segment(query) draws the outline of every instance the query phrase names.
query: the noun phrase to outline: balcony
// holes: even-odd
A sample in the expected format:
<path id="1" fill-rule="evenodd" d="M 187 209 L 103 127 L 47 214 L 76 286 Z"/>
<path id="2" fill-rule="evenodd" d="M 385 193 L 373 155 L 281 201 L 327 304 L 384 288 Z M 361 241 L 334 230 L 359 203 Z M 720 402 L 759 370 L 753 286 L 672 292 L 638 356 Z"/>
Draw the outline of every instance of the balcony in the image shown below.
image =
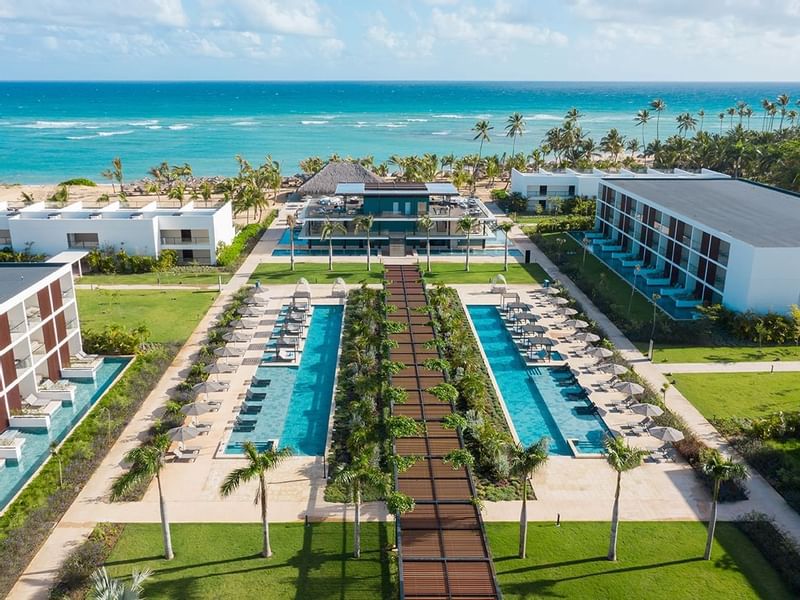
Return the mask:
<path id="1" fill-rule="evenodd" d="M 161 236 L 161 245 L 208 245 L 211 240 L 207 237 L 194 237 L 186 238 L 179 236 Z"/>

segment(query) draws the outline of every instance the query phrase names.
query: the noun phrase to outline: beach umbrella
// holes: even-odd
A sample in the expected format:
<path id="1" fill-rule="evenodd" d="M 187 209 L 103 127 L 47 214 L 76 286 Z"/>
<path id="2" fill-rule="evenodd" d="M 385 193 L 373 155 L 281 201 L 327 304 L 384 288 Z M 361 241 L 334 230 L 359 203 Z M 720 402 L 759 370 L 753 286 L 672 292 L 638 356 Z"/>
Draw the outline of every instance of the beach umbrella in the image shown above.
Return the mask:
<path id="1" fill-rule="evenodd" d="M 624 374 L 628 372 L 628 370 L 625 366 L 614 363 L 603 366 L 599 370 L 605 373 L 617 376 Z"/>
<path id="2" fill-rule="evenodd" d="M 516 311 L 516 310 L 523 311 L 529 311 L 531 308 L 529 304 L 521 302 L 512 302 L 505 305 L 509 310 Z"/>
<path id="3" fill-rule="evenodd" d="M 561 290 L 557 288 L 553 287 L 549 287 L 545 289 L 545 293 L 548 295 L 552 296 L 556 296 L 560 294 Z"/>
<path id="4" fill-rule="evenodd" d="M 224 385 L 218 382 L 210 381 L 205 381 L 194 385 L 191 389 L 197 394 L 205 394 L 208 400 L 208 393 L 215 393 L 224 391 L 229 387 L 226 385 Z"/>
<path id="5" fill-rule="evenodd" d="M 521 329 L 524 333 L 529 334 L 527 333 L 534 334 L 542 334 L 547 331 L 547 327 L 531 323 L 529 323 L 522 326 Z"/>
<path id="6" fill-rule="evenodd" d="M 609 358 L 613 356 L 613 352 L 611 350 L 604 348 L 593 348 L 587 352 L 587 355 L 593 358 L 604 359 Z"/>
<path id="7" fill-rule="evenodd" d="M 257 306 L 261 305 L 265 305 L 269 302 L 269 297 L 262 294 L 251 296 L 244 299 L 244 304 L 251 306 L 255 305 Z"/>
<path id="8" fill-rule="evenodd" d="M 681 431 L 671 427 L 654 427 L 649 430 L 650 434 L 660 440 L 667 442 L 678 442 L 684 439 L 684 435 Z"/>
<path id="9" fill-rule="evenodd" d="M 578 314 L 578 311 L 576 309 L 569 307 L 563 307 L 559 309 L 555 312 L 559 315 L 564 316 L 573 316 Z"/>
<path id="10" fill-rule="evenodd" d="M 264 312 L 252 306 L 246 306 L 244 307 L 240 307 L 237 311 L 239 315 L 246 316 L 261 316 Z"/>
<path id="11" fill-rule="evenodd" d="M 192 402 L 194 403 L 187 404 L 181 407 L 181 413 L 193 417 L 193 424 L 196 424 L 196 417 L 203 414 L 210 412 L 212 408 L 209 404 L 201 402 Z"/>
<path id="12" fill-rule="evenodd" d="M 229 326 L 234 329 L 254 329 L 258 324 L 250 320 L 237 319 L 230 322 Z"/>
<path id="13" fill-rule="evenodd" d="M 538 345 L 552 347 L 557 343 L 555 341 L 549 338 L 542 336 L 537 336 L 535 337 L 529 338 L 529 343 L 532 345 Z"/>
<path id="14" fill-rule="evenodd" d="M 584 342 L 589 343 L 594 343 L 600 341 L 600 337 L 594 333 L 586 332 L 581 332 L 574 336 L 575 340 Z"/>
<path id="15" fill-rule="evenodd" d="M 553 303 L 560 306 L 568 304 L 569 302 L 566 298 L 560 297 L 554 297 L 552 300 Z"/>
<path id="16" fill-rule="evenodd" d="M 200 431 L 196 428 L 192 426 L 181 426 L 168 430 L 167 434 L 170 441 L 179 442 L 182 451 L 184 442 L 195 438 L 200 435 Z"/>
<path id="17" fill-rule="evenodd" d="M 564 324 L 564 326 L 575 329 L 583 329 L 588 327 L 590 325 L 586 321 L 573 319 L 571 320 L 567 320 Z"/>
<path id="18" fill-rule="evenodd" d="M 232 373 L 236 371 L 236 367 L 237 366 L 225 363 L 221 363 L 219 361 L 205 366 L 202 370 L 206 373 L 211 374 Z"/>
<path id="19" fill-rule="evenodd" d="M 508 319 L 512 321 L 518 322 L 537 321 L 540 317 L 530 312 L 517 312 L 509 315 Z"/>
<path id="20" fill-rule="evenodd" d="M 663 410 L 659 407 L 655 405 L 647 403 L 640 403 L 638 404 L 634 404 L 630 407 L 632 411 L 638 414 L 649 417 L 655 417 L 659 416 L 663 414 Z"/>
<path id="21" fill-rule="evenodd" d="M 620 382 L 613 386 L 615 390 L 620 392 L 629 396 L 636 396 L 642 394 L 644 390 L 643 386 L 635 383 L 629 382 Z"/>
<path id="22" fill-rule="evenodd" d="M 242 351 L 231 347 L 227 345 L 214 349 L 214 355 L 221 357 L 237 357 L 242 355 L 243 353 Z"/>
<path id="23" fill-rule="evenodd" d="M 233 331 L 225 334 L 221 337 L 227 342 L 236 343 L 241 343 L 250 341 L 252 337 L 251 335 L 244 333 L 240 331 Z"/>

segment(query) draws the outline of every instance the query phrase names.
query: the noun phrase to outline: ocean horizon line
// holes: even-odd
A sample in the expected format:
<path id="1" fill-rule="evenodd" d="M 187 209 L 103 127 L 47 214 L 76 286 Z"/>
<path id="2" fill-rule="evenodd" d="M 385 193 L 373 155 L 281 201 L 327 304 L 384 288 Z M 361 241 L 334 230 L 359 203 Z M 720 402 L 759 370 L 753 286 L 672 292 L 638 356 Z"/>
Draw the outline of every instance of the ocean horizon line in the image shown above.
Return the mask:
<path id="1" fill-rule="evenodd" d="M 651 85 L 665 84 L 676 85 L 755 85 L 800 85 L 800 80 L 716 80 L 706 79 L 702 80 L 654 79 L 632 80 L 590 79 L 537 80 L 533 79 L 353 79 L 185 79 L 57 79 L 0 79 L 0 83 L 97 83 L 130 84 L 176 83 L 180 84 L 193 83 L 207 84 L 212 83 L 224 83 L 239 84 L 243 83 L 290 84 L 319 83 L 416 84 L 430 84 L 434 83 L 453 84 L 566 84 Z"/>

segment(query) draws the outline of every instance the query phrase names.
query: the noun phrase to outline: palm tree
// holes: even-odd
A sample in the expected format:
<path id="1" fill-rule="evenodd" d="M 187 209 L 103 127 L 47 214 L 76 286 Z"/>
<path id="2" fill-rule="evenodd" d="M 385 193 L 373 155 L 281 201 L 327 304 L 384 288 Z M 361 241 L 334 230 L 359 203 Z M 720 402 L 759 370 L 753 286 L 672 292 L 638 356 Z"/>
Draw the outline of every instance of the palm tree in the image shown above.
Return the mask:
<path id="1" fill-rule="evenodd" d="M 227 498 L 243 484 L 258 478 L 259 488 L 256 502 L 260 503 L 262 524 L 263 542 L 262 556 L 269 559 L 272 555 L 269 534 L 268 508 L 267 504 L 268 493 L 266 473 L 274 469 L 286 458 L 292 455 L 292 451 L 289 447 L 276 450 L 274 447 L 259 453 L 253 442 L 247 441 L 243 446 L 244 453 L 248 461 L 248 465 L 234 470 L 229 473 L 220 487 L 220 495 Z"/>
<path id="2" fill-rule="evenodd" d="M 505 129 L 506 131 L 506 136 L 512 138 L 512 158 L 515 154 L 515 145 L 517 136 L 523 136 L 525 128 L 525 123 L 523 115 L 517 112 L 516 112 L 508 117 Z"/>
<path id="3" fill-rule="evenodd" d="M 635 125 L 642 127 L 642 146 L 646 148 L 645 135 L 645 128 L 647 124 L 650 119 L 650 113 L 647 109 L 643 109 L 638 111 L 634 119 Z"/>
<path id="4" fill-rule="evenodd" d="M 129 470 L 114 481 L 111 490 L 111 499 L 116 500 L 122 497 L 134 487 L 155 477 L 157 483 L 165 560 L 171 560 L 174 556 L 172 547 L 170 527 L 167 512 L 166 503 L 163 493 L 161 479 L 161 471 L 164 466 L 166 452 L 170 444 L 170 440 L 166 434 L 159 434 L 149 443 L 130 450 L 125 456 L 125 461 L 132 464 Z"/>
<path id="5" fill-rule="evenodd" d="M 480 162 L 482 153 L 482 147 L 485 142 L 490 142 L 489 132 L 494 129 L 487 120 L 479 120 L 472 129 L 477 134 L 473 137 L 473 141 L 480 140 L 479 152 L 473 168 L 473 194 L 477 183 L 477 174 L 478 166 Z"/>
<path id="6" fill-rule="evenodd" d="M 365 492 L 375 492 L 379 494 L 386 493 L 389 488 L 389 483 L 385 474 L 378 469 L 370 458 L 370 452 L 363 452 L 353 458 L 353 462 L 342 466 L 333 477 L 334 482 L 344 487 L 348 492 L 348 498 L 353 500 L 355 510 L 354 533 L 354 557 L 359 559 L 361 552 L 361 541 L 360 537 L 361 525 L 361 511 L 362 497 Z"/>
<path id="7" fill-rule="evenodd" d="M 112 161 L 112 167 L 111 172 L 114 179 L 118 182 L 121 193 L 123 190 L 123 169 L 122 162 L 120 157 L 115 157 Z"/>
<path id="8" fill-rule="evenodd" d="M 536 442 L 527 447 L 517 444 L 511 448 L 510 467 L 510 473 L 514 476 L 521 478 L 523 485 L 522 504 L 520 516 L 519 549 L 519 558 L 525 558 L 527 541 L 527 493 L 528 483 L 533 489 L 532 480 L 533 474 L 548 461 L 548 449 L 549 441 L 547 437 L 543 437 Z"/>
<path id="9" fill-rule="evenodd" d="M 465 216 L 457 221 L 457 229 L 467 234 L 467 242 L 465 258 L 465 270 L 469 273 L 469 262 L 470 254 L 471 234 L 473 229 L 478 224 L 478 220 L 475 217 Z"/>
<path id="10" fill-rule="evenodd" d="M 724 112 L 720 112 L 718 115 L 718 118 L 720 122 L 720 134 L 722 133 L 724 120 L 726 115 L 725 114 Z"/>
<path id="11" fill-rule="evenodd" d="M 680 134 L 682 134 L 685 138 L 687 131 L 693 131 L 696 129 L 697 121 L 689 112 L 679 114 L 676 118 L 677 124 L 678 122 L 677 128 Z"/>
<path id="12" fill-rule="evenodd" d="M 761 102 L 761 106 L 764 110 L 764 114 L 762 120 L 762 131 L 766 131 L 766 125 L 769 114 L 769 111 L 771 103 L 768 98 L 764 98 Z"/>
<path id="13" fill-rule="evenodd" d="M 329 271 L 333 271 L 333 236 L 338 233 L 343 234 L 347 233 L 345 226 L 340 222 L 327 219 L 322 226 L 320 238 L 323 242 L 326 238 L 329 242 Z"/>
<path id="14" fill-rule="evenodd" d="M 100 567 L 91 574 L 91 587 L 87 596 L 93 600 L 140 600 L 144 582 L 151 577 L 152 572 L 149 568 L 142 571 L 133 571 L 131 575 L 131 579 L 130 583 L 126 583 L 121 580 L 110 577 L 105 567 Z"/>
<path id="15" fill-rule="evenodd" d="M 640 147 L 638 139 L 633 137 L 628 140 L 626 144 L 626 148 L 630 153 L 630 158 L 634 158 L 636 153 L 639 151 Z"/>
<path id="16" fill-rule="evenodd" d="M 618 161 L 619 155 L 624 149 L 625 138 L 619 132 L 616 128 L 612 128 L 600 141 L 600 148 L 611 156 L 612 161 L 615 163 Z"/>
<path id="17" fill-rule="evenodd" d="M 614 562 L 617 557 L 617 541 L 619 525 L 619 505 L 621 486 L 621 476 L 623 472 L 631 470 L 641 465 L 644 457 L 648 455 L 648 451 L 629 446 L 623 438 L 608 436 L 605 441 L 606 457 L 608 463 L 617 472 L 615 495 L 612 516 L 611 532 L 609 549 L 607 559 Z"/>
<path id="18" fill-rule="evenodd" d="M 781 94 L 776 99 L 779 110 L 781 116 L 779 126 L 779 130 L 783 129 L 784 118 L 785 118 L 787 111 L 787 107 L 790 102 L 790 97 L 786 94 Z"/>
<path id="19" fill-rule="evenodd" d="M 373 215 L 363 215 L 354 219 L 354 231 L 357 232 L 364 230 L 366 234 L 367 249 L 367 267 L 368 271 L 371 271 L 371 231 L 374 221 Z"/>
<path id="20" fill-rule="evenodd" d="M 700 109 L 698 112 L 698 116 L 700 120 L 699 123 L 699 132 L 702 133 L 703 131 L 704 119 L 706 115 L 704 109 Z"/>
<path id="21" fill-rule="evenodd" d="M 294 233 L 294 229 L 297 223 L 297 219 L 296 214 L 288 214 L 286 218 L 288 233 L 289 231 L 290 247 L 290 267 L 293 272 L 295 269 L 295 254 Z"/>
<path id="22" fill-rule="evenodd" d="M 656 126 L 657 128 L 656 135 L 656 139 L 660 140 L 659 128 L 660 122 L 660 115 L 666 108 L 666 103 L 660 98 L 656 98 L 650 102 L 650 108 L 656 112 L 657 118 L 657 122 Z"/>
<path id="23" fill-rule="evenodd" d="M 27 193 L 29 192 L 22 191 L 20 195 L 20 198 L 23 204 L 26 206 L 33 204 L 35 201 L 34 195 L 31 193 Z"/>
<path id="24" fill-rule="evenodd" d="M 730 117 L 730 126 L 732 130 L 733 128 L 733 121 L 734 117 L 736 114 L 736 109 L 735 107 L 731 107 L 726 110 L 726 114 Z"/>
<path id="25" fill-rule="evenodd" d="M 435 223 L 429 215 L 425 214 L 417 220 L 417 228 L 425 231 L 426 235 L 427 261 L 426 272 L 431 273 L 431 256 L 430 233 L 435 226 Z"/>
<path id="26" fill-rule="evenodd" d="M 578 109 L 573 107 L 573 108 L 569 109 L 565 115 L 565 124 L 577 125 L 579 120 L 583 115 Z"/>
<path id="27" fill-rule="evenodd" d="M 508 271 L 509 242 L 508 234 L 514 225 L 513 221 L 505 221 L 497 225 L 496 229 L 502 231 L 504 234 L 504 271 Z"/>
<path id="28" fill-rule="evenodd" d="M 720 452 L 716 450 L 712 450 L 707 455 L 702 467 L 703 472 L 713 480 L 712 507 L 707 540 L 704 556 L 704 560 L 710 560 L 717 518 L 717 510 L 720 487 L 722 482 L 732 480 L 745 478 L 747 475 L 747 469 L 743 464 L 735 462 L 722 456 Z"/>

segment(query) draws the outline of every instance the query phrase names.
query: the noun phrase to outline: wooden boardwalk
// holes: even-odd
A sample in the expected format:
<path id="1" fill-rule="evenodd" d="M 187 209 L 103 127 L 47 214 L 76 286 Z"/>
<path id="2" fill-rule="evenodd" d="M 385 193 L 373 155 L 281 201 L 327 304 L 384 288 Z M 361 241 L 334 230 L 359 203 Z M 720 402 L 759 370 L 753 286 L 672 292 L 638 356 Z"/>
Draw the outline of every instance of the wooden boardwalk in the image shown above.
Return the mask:
<path id="1" fill-rule="evenodd" d="M 418 268 L 410 266 L 387 266 L 385 272 L 388 303 L 398 308 L 388 319 L 407 324 L 407 332 L 390 335 L 399 345 L 391 351 L 391 359 L 406 364 L 405 368 L 392 378 L 392 385 L 408 392 L 408 402 L 393 406 L 393 414 L 411 417 L 424 425 L 426 433 L 420 437 L 396 439 L 395 450 L 398 455 L 422 457 L 408 470 L 397 475 L 397 489 L 415 499 L 416 507 L 412 512 L 400 516 L 397 523 L 401 600 L 493 600 L 501 598 L 480 514 L 473 501 L 475 490 L 469 471 L 465 468 L 454 469 L 442 459 L 448 452 L 463 447 L 457 431 L 443 428 L 441 420 L 453 410 L 426 390 L 445 381 L 442 372 L 426 370 L 422 365 L 428 358 L 438 358 L 438 350 L 426 348 L 426 343 L 436 338 L 428 312 L 418 310 L 428 306 Z"/>

